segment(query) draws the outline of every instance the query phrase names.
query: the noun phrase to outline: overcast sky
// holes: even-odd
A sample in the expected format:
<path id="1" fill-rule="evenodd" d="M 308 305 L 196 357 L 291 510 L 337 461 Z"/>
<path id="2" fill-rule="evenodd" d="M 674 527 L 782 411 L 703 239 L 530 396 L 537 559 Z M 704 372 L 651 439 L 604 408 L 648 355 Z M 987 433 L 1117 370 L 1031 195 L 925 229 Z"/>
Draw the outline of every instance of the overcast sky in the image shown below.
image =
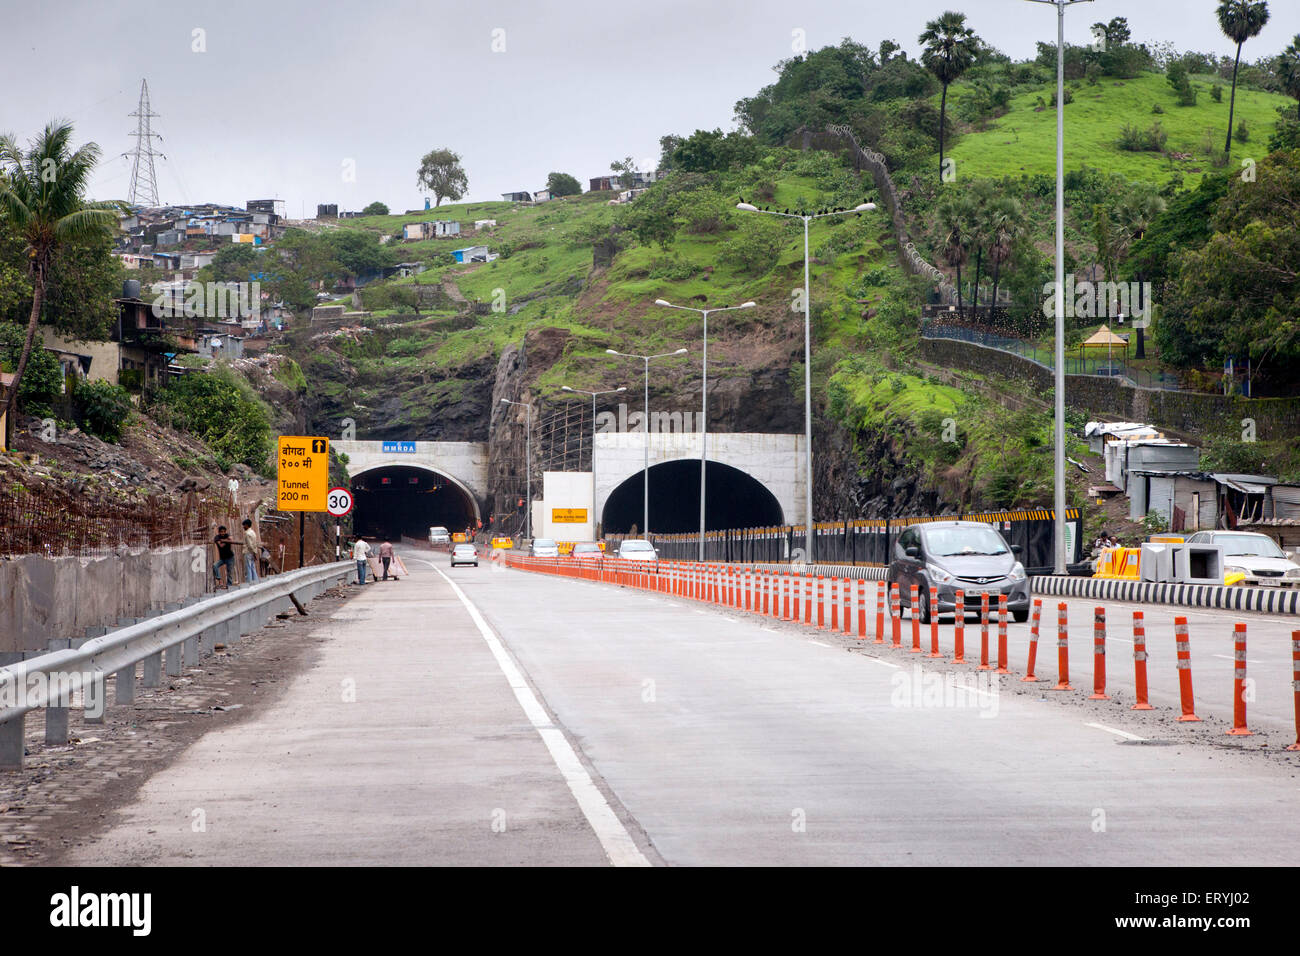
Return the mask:
<path id="1" fill-rule="evenodd" d="M 130 177 L 127 159 L 141 79 L 148 80 L 165 158 L 157 162 L 162 202 L 213 201 L 239 205 L 252 198 L 284 198 L 290 217 L 313 216 L 317 202 L 354 210 L 379 199 L 397 211 L 424 205 L 415 177 L 421 155 L 443 145 L 460 153 L 470 181 L 469 200 L 494 199 L 503 191 L 539 189 L 551 170 L 570 172 L 584 183 L 623 156 L 654 160 L 663 133 L 734 127 L 733 104 L 774 80 L 773 64 L 792 55 L 797 30 L 812 49 L 850 37 L 874 47 L 893 38 L 915 57 L 925 21 L 950 8 L 960 9 L 981 38 L 1017 59 L 1032 55 L 1035 41 L 1055 39 L 1054 8 L 1021 0 L 813 0 L 665 0 L 636 4 L 533 0 L 380 0 L 344 4 L 301 0 L 141 3 L 0 0 L 0 129 L 26 141 L 52 117 L 72 120 L 77 142 L 96 141 L 105 157 L 91 190 L 94 198 L 126 198 Z M 1067 39 L 1087 43 L 1091 22 L 1127 15 L 1135 40 L 1170 40 L 1177 48 L 1232 53 L 1214 15 L 1216 0 L 1095 0 L 1067 11 Z M 1300 30 L 1300 1 L 1271 0 L 1271 22 L 1244 50 L 1248 59 L 1279 52 Z"/>

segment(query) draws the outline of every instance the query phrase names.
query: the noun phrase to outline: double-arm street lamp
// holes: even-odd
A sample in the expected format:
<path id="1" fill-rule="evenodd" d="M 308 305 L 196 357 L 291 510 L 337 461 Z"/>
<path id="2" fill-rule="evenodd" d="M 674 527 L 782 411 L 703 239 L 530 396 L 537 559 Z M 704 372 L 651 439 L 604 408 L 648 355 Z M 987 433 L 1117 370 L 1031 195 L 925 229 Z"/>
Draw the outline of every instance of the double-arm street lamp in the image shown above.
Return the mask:
<path id="1" fill-rule="evenodd" d="M 706 309 L 675 305 L 663 299 L 657 299 L 654 304 L 663 307 L 695 312 L 703 315 L 703 348 L 701 398 L 702 407 L 701 434 L 700 505 L 698 560 L 703 562 L 705 557 L 706 511 L 705 501 L 707 456 L 706 457 L 708 407 L 707 402 L 707 366 L 708 318 L 711 313 L 752 308 L 756 306 L 755 302 L 749 301 L 737 306 Z"/>
<path id="2" fill-rule="evenodd" d="M 675 355 L 684 354 L 688 351 L 685 347 L 675 351 L 650 355 L 640 355 L 632 353 L 624 353 L 611 349 L 606 349 L 607 353 L 617 356 L 635 358 L 643 361 L 645 369 L 645 383 L 644 416 L 643 427 L 645 431 L 645 455 L 643 489 L 643 522 L 642 535 L 648 537 L 649 533 L 648 506 L 648 480 L 650 436 L 650 419 L 648 401 L 649 364 L 652 360 Z"/>
<path id="3" fill-rule="evenodd" d="M 1064 575 L 1066 571 L 1065 513 L 1066 509 L 1065 486 L 1064 413 L 1065 391 L 1064 332 L 1064 103 L 1064 19 L 1066 6 L 1092 0 L 1030 0 L 1030 2 L 1049 3 L 1058 9 L 1057 129 L 1056 232 L 1055 265 L 1055 344 L 1054 501 L 1055 510 L 1054 549 L 1054 574 Z"/>
<path id="4" fill-rule="evenodd" d="M 814 214 L 789 213 L 760 209 L 752 204 L 743 202 L 735 207 L 741 210 L 802 220 L 805 246 L 804 265 L 805 286 L 804 290 L 805 414 L 805 481 L 806 485 L 805 506 L 806 510 L 805 557 L 809 564 L 814 562 L 812 445 L 811 410 L 811 363 L 810 280 L 809 226 L 811 220 L 876 210 L 875 204 L 869 202 L 860 204 L 854 208 Z"/>
<path id="5" fill-rule="evenodd" d="M 565 385 L 561 387 L 563 391 L 585 394 L 591 396 L 592 402 L 592 434 L 591 457 L 592 492 L 592 526 L 594 535 L 597 522 L 596 517 L 595 453 L 596 419 L 596 397 L 600 395 L 619 393 L 626 391 L 626 387 L 596 391 L 577 389 Z"/>
<path id="6" fill-rule="evenodd" d="M 526 411 L 526 491 L 524 496 L 526 521 L 525 538 L 531 541 L 531 512 L 532 508 L 531 487 L 531 404 L 513 401 L 502 398 L 501 402 L 508 405 L 524 407 Z"/>

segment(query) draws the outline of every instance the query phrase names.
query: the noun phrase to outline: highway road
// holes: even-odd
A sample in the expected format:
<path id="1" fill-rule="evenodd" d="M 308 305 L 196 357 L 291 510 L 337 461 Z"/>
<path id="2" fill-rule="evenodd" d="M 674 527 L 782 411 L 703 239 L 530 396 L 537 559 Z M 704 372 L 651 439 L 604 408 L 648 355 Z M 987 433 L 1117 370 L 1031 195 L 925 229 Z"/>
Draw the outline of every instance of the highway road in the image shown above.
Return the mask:
<path id="1" fill-rule="evenodd" d="M 489 566 L 449 569 L 445 556 L 407 550 L 408 580 L 363 589 L 319 632 L 327 637 L 315 662 L 264 715 L 208 734 L 171 766 L 155 775 L 98 844 L 81 849 L 71 863 L 468 863 L 672 865 L 1037 865 L 1292 865 L 1299 828 L 1300 756 L 1258 749 L 1259 738 L 1224 738 L 1221 725 L 1177 726 L 1164 683 L 1152 692 L 1160 711 L 1134 716 L 1123 702 L 1089 702 L 1020 683 L 1018 677 L 989 684 L 943 686 L 930 664 L 910 655 L 661 595 Z M 1199 708 L 1214 711 L 1218 662 L 1208 645 L 1221 617 L 1190 611 Z M 1081 628 L 1072 668 L 1075 686 L 1090 689 L 1091 603 L 1071 601 L 1071 618 Z M 1156 617 L 1174 612 L 1147 613 L 1153 677 L 1165 666 Z M 1262 627 L 1250 654 L 1273 658 L 1282 622 Z M 1042 641 L 1039 675 L 1055 674 L 1055 641 Z M 1111 661 L 1126 683 L 1120 628 Z M 206 831 L 193 833 L 192 810 L 206 808 Z M 354 680 L 356 703 L 339 703 L 339 688 Z M 967 627 L 968 657 L 978 655 L 978 627 Z"/>

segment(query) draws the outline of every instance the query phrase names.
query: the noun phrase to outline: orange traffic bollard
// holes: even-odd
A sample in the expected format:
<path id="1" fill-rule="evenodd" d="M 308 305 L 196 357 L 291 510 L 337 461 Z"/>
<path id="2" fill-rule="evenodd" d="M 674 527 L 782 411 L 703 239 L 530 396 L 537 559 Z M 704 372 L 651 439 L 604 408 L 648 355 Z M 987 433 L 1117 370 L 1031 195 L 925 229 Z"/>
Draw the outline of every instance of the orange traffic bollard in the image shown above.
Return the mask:
<path id="1" fill-rule="evenodd" d="M 954 630 L 954 652 L 953 663 L 964 663 L 964 635 L 965 613 L 964 590 L 958 589 L 955 595 Z"/>
<path id="2" fill-rule="evenodd" d="M 1035 674 L 1035 670 L 1042 604 L 1041 599 L 1034 599 L 1032 611 L 1027 667 L 1027 675 L 1021 678 L 1021 682 L 1035 682 L 1039 680 Z"/>
<path id="3" fill-rule="evenodd" d="M 832 577 L 830 583 L 830 600 L 831 604 L 830 625 L 832 631 L 838 631 L 839 627 L 839 578 Z"/>
<path id="4" fill-rule="evenodd" d="M 843 605 L 842 615 L 843 635 L 851 636 L 853 632 L 853 589 L 854 583 L 853 579 L 846 578 L 843 583 L 842 596 Z"/>
<path id="5" fill-rule="evenodd" d="M 1130 708 L 1136 710 L 1149 710 L 1153 709 L 1148 700 L 1147 665 L 1147 654 L 1145 644 L 1144 612 L 1136 609 L 1133 613 L 1133 635 L 1136 703 Z"/>
<path id="6" fill-rule="evenodd" d="M 1294 705 L 1297 734 L 1297 742 L 1285 748 L 1289 751 L 1300 751 L 1300 629 L 1292 632 L 1293 682 Z"/>
<path id="7" fill-rule="evenodd" d="M 891 584 L 890 599 L 891 633 L 891 647 L 901 648 L 901 600 L 899 584 L 895 582 Z"/>
<path id="8" fill-rule="evenodd" d="M 991 669 L 989 662 L 989 596 L 987 592 L 981 593 L 980 612 L 981 641 L 980 662 L 976 670 L 987 670 Z"/>
<path id="9" fill-rule="evenodd" d="M 866 581 L 860 578 L 857 583 L 857 609 L 858 631 L 857 638 L 864 641 L 866 637 L 866 599 L 865 592 Z"/>
<path id="10" fill-rule="evenodd" d="M 931 649 L 927 657 L 932 658 L 942 658 L 939 648 L 939 641 L 938 618 L 939 614 L 938 589 L 932 586 L 929 590 L 929 608 Z"/>
<path id="11" fill-rule="evenodd" d="M 1105 692 L 1106 682 L 1105 657 L 1106 649 L 1106 635 L 1105 612 L 1104 607 L 1095 607 L 1094 612 L 1094 690 L 1088 699 L 1093 700 L 1105 700 L 1110 698 Z"/>
<path id="12" fill-rule="evenodd" d="M 787 570 L 782 572 L 782 590 L 784 609 L 782 615 L 782 619 L 786 621 L 791 620 L 790 572 Z"/>
<path id="13" fill-rule="evenodd" d="M 814 600 L 813 581 L 813 577 L 811 573 L 805 574 L 804 599 L 804 624 L 811 627 Z"/>
<path id="14" fill-rule="evenodd" d="M 1189 638 L 1187 620 L 1186 616 L 1175 616 L 1175 631 L 1177 654 L 1177 668 L 1179 673 L 1181 716 L 1177 719 L 1181 722 L 1192 722 L 1201 720 L 1194 714 L 1194 699 L 1193 695 Z"/>
<path id="15" fill-rule="evenodd" d="M 877 581 L 877 594 L 876 625 L 874 644 L 884 644 L 884 631 L 885 601 L 886 583 L 882 581 Z"/>
<path id="16" fill-rule="evenodd" d="M 801 618 L 801 609 L 802 589 L 803 585 L 802 576 L 796 573 L 792 575 L 791 584 L 793 597 L 792 601 L 793 607 L 793 615 L 791 620 L 797 624 Z"/>
<path id="17" fill-rule="evenodd" d="M 825 616 L 826 584 L 824 576 L 819 574 L 817 577 L 817 628 L 824 629 L 826 625 Z"/>
<path id="18" fill-rule="evenodd" d="M 995 674 L 1010 674 L 1008 666 L 1007 599 L 1005 594 L 999 594 L 998 621 L 998 664 Z"/>
<path id="19" fill-rule="evenodd" d="M 1069 684 L 1068 665 L 1068 608 L 1066 603 L 1062 602 L 1058 604 L 1058 683 L 1051 689 L 1064 691 L 1075 689 Z"/>
<path id="20" fill-rule="evenodd" d="M 910 587 L 909 600 L 909 615 L 911 620 L 912 642 L 911 653 L 922 653 L 920 638 L 918 610 L 919 606 L 919 586 L 913 583 Z"/>
<path id="21" fill-rule="evenodd" d="M 1246 623 L 1235 623 L 1234 634 L 1234 698 L 1233 727 L 1225 733 L 1229 735 L 1239 736 L 1254 735 L 1247 727 L 1246 704 L 1247 666 L 1247 656 Z"/>

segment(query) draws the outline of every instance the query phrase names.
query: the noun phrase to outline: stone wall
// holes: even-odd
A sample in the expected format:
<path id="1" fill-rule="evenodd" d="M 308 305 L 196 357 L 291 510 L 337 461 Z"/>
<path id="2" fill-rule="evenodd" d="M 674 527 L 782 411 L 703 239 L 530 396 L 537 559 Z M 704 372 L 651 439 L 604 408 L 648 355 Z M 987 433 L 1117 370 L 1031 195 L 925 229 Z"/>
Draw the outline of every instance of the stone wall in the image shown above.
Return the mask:
<path id="1" fill-rule="evenodd" d="M 1265 440 L 1300 434 L 1300 398 L 1247 399 L 1237 396 L 1143 388 L 1102 376 L 1066 375 L 1066 404 L 1089 413 L 1153 424 L 1197 435 L 1221 431 L 1240 431 L 1242 418 L 1254 419 L 1258 439 Z M 1034 362 L 1008 352 L 950 339 L 921 339 L 919 353 L 923 360 L 943 367 L 964 369 L 1027 382 L 1042 393 L 1054 388 L 1054 372 Z"/>
<path id="2" fill-rule="evenodd" d="M 89 627 L 116 627 L 119 619 L 143 617 L 172 605 L 180 605 L 205 593 L 210 562 L 206 547 L 190 547 L 132 551 L 124 550 L 102 558 L 48 557 L 33 554 L 0 561 L 0 664 L 17 654 L 47 651 L 50 641 L 82 638 Z"/>

